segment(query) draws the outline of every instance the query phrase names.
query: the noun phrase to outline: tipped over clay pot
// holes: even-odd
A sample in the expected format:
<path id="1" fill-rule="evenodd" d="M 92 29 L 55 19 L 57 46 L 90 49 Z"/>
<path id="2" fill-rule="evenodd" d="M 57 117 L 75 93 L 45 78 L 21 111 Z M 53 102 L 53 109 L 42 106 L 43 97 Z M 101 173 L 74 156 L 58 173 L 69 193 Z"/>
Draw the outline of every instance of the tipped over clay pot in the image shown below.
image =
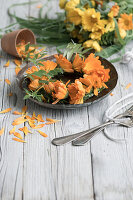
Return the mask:
<path id="1" fill-rule="evenodd" d="M 3 50 L 4 51 L 9 54 L 14 56 L 19 57 L 19 55 L 18 55 L 16 47 L 18 43 L 20 43 L 23 39 L 26 43 L 30 42 L 30 44 L 36 44 L 36 41 L 34 33 L 30 30 L 25 28 L 26 29 L 20 29 L 9 33 L 4 35 L 1 40 L 1 47 Z"/>

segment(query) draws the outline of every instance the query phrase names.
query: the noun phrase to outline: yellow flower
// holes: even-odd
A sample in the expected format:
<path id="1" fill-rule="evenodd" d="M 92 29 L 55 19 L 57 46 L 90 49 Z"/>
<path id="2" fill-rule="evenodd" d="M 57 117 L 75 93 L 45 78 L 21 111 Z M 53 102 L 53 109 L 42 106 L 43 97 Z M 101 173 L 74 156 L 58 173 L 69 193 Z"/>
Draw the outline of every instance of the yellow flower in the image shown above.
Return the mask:
<path id="1" fill-rule="evenodd" d="M 83 43 L 83 46 L 86 48 L 92 48 L 96 50 L 98 52 L 100 52 L 102 49 L 98 42 L 94 40 L 87 40 L 87 41 Z"/>
<path id="2" fill-rule="evenodd" d="M 84 30 L 88 31 L 92 31 L 92 30 L 94 26 L 94 25 L 99 24 L 100 20 L 100 12 L 96 12 L 94 8 L 91 8 L 87 9 L 87 10 L 83 12 L 82 17 L 82 25 Z"/>
<path id="3" fill-rule="evenodd" d="M 105 31 L 106 33 L 109 32 L 113 31 L 115 28 L 115 23 L 113 19 L 113 12 L 112 10 L 109 14 L 108 12 L 108 17 L 109 17 L 107 21 L 106 20 L 106 24 Z"/>
<path id="4" fill-rule="evenodd" d="M 94 40 L 101 40 L 101 36 L 103 35 L 105 31 L 104 25 L 103 21 L 102 23 L 100 22 L 99 24 L 94 26 L 92 29 L 92 33 L 90 33 L 89 37 Z"/>
<path id="5" fill-rule="evenodd" d="M 85 95 L 85 90 L 81 82 L 77 79 L 76 78 L 75 83 L 70 84 L 69 86 L 68 84 L 68 90 L 70 98 L 70 104 L 82 104 L 83 102 L 83 98 Z"/>
<path id="6" fill-rule="evenodd" d="M 71 0 L 67 2 L 65 8 L 66 11 L 72 10 L 71 9 L 76 7 L 80 2 L 80 0 Z"/>
<path id="7" fill-rule="evenodd" d="M 60 8 L 63 9 L 64 9 L 67 2 L 67 0 L 60 0 L 59 3 Z"/>
<path id="8" fill-rule="evenodd" d="M 124 13 L 124 14 L 119 15 L 122 17 L 118 19 L 118 24 L 119 28 L 121 28 L 125 30 L 132 30 L 133 28 L 132 15 L 133 14 L 128 15 Z"/>
<path id="9" fill-rule="evenodd" d="M 68 21 L 76 25 L 82 24 L 81 23 L 81 16 L 83 12 L 84 11 L 82 11 L 78 8 L 73 8 L 67 12 L 67 21 Z"/>
<path id="10" fill-rule="evenodd" d="M 120 28 L 119 27 L 119 32 L 122 39 L 124 39 L 125 38 L 127 33 L 126 32 L 124 29 Z"/>

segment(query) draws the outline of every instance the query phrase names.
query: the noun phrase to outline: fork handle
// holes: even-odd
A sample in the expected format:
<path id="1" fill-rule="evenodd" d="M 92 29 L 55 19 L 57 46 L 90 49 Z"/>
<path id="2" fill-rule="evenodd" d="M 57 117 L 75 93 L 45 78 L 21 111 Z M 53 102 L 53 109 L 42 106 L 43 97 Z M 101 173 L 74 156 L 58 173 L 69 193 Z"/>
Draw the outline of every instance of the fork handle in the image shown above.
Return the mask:
<path id="1" fill-rule="evenodd" d="M 114 121 L 108 121 L 110 122 L 106 122 L 101 125 L 97 126 L 96 127 L 82 132 L 71 135 L 66 136 L 53 139 L 52 142 L 53 144 L 58 146 L 59 145 L 63 145 L 67 143 L 69 143 L 81 137 L 82 136 L 83 136 L 87 134 L 91 134 L 91 132 L 93 132 L 99 129 L 100 128 L 102 128 L 108 125 L 115 123 Z"/>

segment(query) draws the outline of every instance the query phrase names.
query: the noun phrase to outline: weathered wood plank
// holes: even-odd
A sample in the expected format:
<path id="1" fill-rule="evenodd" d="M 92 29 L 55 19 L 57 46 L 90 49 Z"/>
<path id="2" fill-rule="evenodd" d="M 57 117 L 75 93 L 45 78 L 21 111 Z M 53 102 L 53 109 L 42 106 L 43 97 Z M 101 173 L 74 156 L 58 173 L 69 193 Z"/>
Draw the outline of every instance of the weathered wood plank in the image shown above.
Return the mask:
<path id="1" fill-rule="evenodd" d="M 23 144 L 19 143 L 16 142 L 12 140 L 12 136 L 9 136 L 9 132 L 12 128 L 11 124 L 13 120 L 13 119 L 17 118 L 11 113 L 6 113 L 8 114 L 4 114 L 0 115 L 0 128 L 5 126 L 5 132 L 0 138 L 0 199 L 3 200 L 9 200 L 13 199 L 20 200 L 22 199 L 23 181 Z M 15 76 L 15 65 L 11 62 L 9 68 L 4 68 L 3 66 L 7 61 L 9 59 L 13 59 L 13 57 L 6 55 L 6 53 L 1 52 L 1 55 L 4 57 L 0 59 L 0 79 L 2 79 L 0 88 L 0 108 L 1 110 L 5 109 L 9 107 L 13 108 L 15 110 L 20 110 L 23 105 L 24 105 L 24 101 L 22 99 L 22 95 L 16 83 Z M 0 10 L 1 16 L 1 22 L 0 24 L 1 28 L 5 26 L 10 24 L 11 21 L 7 15 L 7 11 L 8 7 L 14 3 L 18 3 L 17 2 L 16 0 L 8 2 L 4 0 L 4 1 L 1 2 Z M 19 16 L 22 16 L 26 11 L 27 9 L 27 15 L 29 10 L 25 7 L 24 9 L 19 10 Z M 5 83 L 4 79 L 6 78 L 11 81 L 11 87 Z M 14 93 L 12 97 L 7 96 L 10 92 Z M 24 0 L 20 1 L 18 2 L 24 2 L 22 1 Z M 16 97 L 17 94 L 17 99 Z"/>
<path id="2" fill-rule="evenodd" d="M 133 138 L 132 133 L 132 129 L 129 129 L 121 127 L 113 127 L 109 129 L 109 136 L 120 139 L 127 138 L 127 141 L 120 143 L 116 143 L 109 140 L 101 134 L 96 137 L 91 143 L 91 148 L 93 168 L 94 186 L 95 199 L 98 200 L 116 200 L 133 199 L 133 175 L 132 171 L 133 169 L 132 165 L 133 161 L 132 154 L 132 144 L 133 146 L 132 140 Z M 94 105 L 89 108 L 90 123 L 91 127 L 92 127 L 103 122 L 101 117 L 106 109 L 113 103 L 117 100 L 133 91 L 133 87 L 131 87 L 126 91 L 125 87 L 129 82 L 133 83 L 132 68 L 132 63 L 126 65 L 117 63 L 115 65 L 119 75 L 119 79 L 118 84 L 114 92 L 114 96 L 110 96 L 104 100 Z"/>

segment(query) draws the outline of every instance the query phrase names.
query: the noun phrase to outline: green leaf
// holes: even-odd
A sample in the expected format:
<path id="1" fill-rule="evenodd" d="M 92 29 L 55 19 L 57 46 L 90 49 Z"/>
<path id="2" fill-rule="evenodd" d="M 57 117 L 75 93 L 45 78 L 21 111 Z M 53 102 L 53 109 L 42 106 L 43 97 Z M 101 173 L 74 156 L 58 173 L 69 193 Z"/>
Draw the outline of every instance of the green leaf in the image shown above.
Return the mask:
<path id="1" fill-rule="evenodd" d="M 31 97 L 29 96 L 31 95 L 25 95 L 23 99 L 25 100 Z"/>
<path id="2" fill-rule="evenodd" d="M 30 46 L 30 42 L 28 42 L 25 46 L 25 52 L 27 52 L 28 51 Z M 29 58 L 29 55 L 28 56 Z"/>
<path id="3" fill-rule="evenodd" d="M 114 18 L 115 25 L 115 29 L 117 34 L 118 40 L 119 41 L 121 45 L 125 45 L 125 41 L 121 38 L 118 26 L 116 19 Z"/>

